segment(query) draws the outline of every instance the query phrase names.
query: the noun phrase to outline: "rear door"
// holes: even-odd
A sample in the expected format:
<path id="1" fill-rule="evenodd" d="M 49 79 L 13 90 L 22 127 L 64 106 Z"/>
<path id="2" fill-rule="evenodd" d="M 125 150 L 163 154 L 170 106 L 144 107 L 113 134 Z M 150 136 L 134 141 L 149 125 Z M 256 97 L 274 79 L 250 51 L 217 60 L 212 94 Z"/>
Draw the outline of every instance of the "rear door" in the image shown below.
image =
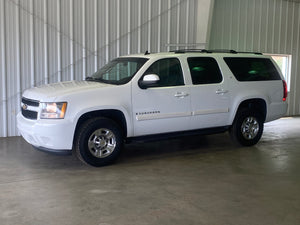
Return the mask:
<path id="1" fill-rule="evenodd" d="M 190 88 L 191 98 L 191 107 L 192 111 L 191 124 L 191 129 L 197 129 L 223 126 L 228 125 L 229 115 L 229 105 L 230 95 L 227 82 L 223 77 L 217 62 L 214 58 L 210 57 L 188 57 L 187 60 L 192 80 L 192 84 Z"/>

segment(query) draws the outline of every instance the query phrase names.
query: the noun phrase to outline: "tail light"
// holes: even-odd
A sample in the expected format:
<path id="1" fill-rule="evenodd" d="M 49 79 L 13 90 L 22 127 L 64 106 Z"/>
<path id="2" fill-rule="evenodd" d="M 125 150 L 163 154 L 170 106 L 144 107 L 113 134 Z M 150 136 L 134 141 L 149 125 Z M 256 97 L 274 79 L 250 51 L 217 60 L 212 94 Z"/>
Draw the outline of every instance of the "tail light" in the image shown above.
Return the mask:
<path id="1" fill-rule="evenodd" d="M 283 84 L 283 101 L 286 101 L 287 95 L 287 84 L 285 80 L 282 80 Z"/>

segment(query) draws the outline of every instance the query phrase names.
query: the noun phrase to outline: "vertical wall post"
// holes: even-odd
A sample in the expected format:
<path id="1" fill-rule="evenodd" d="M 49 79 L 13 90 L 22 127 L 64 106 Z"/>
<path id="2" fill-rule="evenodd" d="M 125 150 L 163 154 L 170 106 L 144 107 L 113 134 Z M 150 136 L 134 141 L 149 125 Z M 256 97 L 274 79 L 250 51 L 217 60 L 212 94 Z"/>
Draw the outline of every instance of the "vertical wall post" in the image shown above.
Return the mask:
<path id="1" fill-rule="evenodd" d="M 29 29 L 30 41 L 30 71 L 31 73 L 30 78 L 30 82 L 32 88 L 35 84 L 35 70 L 34 66 L 35 62 L 34 53 L 35 49 L 34 42 L 34 8 L 34 4 L 33 0 L 31 0 L 30 3 L 30 25 Z"/>
<path id="2" fill-rule="evenodd" d="M 70 0 L 70 33 L 70 43 L 69 41 L 70 47 L 70 70 L 71 80 L 74 80 L 75 78 L 75 72 L 74 55 L 74 12 L 73 0 Z"/>
<path id="3" fill-rule="evenodd" d="M 82 79 L 85 79 L 86 75 L 86 66 L 87 58 L 86 41 L 86 18 L 85 6 L 86 2 L 84 1 L 82 1 Z"/>
<path id="4" fill-rule="evenodd" d="M 151 5 L 151 0 L 148 0 L 148 51 L 151 52 L 151 16 L 152 12 L 151 8 L 152 4 Z"/>
<path id="5" fill-rule="evenodd" d="M 128 13 L 127 17 L 128 15 L 127 28 L 127 37 L 128 35 L 127 44 L 127 53 L 130 54 L 131 52 L 131 0 L 128 0 Z"/>
<path id="6" fill-rule="evenodd" d="M 167 47 L 167 51 L 170 51 L 170 46 L 171 38 L 170 40 L 171 26 L 171 0 L 168 0 L 167 18 L 167 27 L 168 25 L 167 34 L 167 42 L 168 46 Z"/>
<path id="7" fill-rule="evenodd" d="M 141 1 L 138 1 L 138 40 L 137 44 L 138 46 L 137 50 L 138 48 L 138 53 L 142 52 L 141 51 L 141 13 L 142 9 L 141 5 Z"/>
<path id="8" fill-rule="evenodd" d="M 117 42 L 117 57 L 121 56 L 120 55 L 120 0 L 117 0 L 117 16 L 116 14 L 117 18 L 117 38 L 116 36 Z"/>
<path id="9" fill-rule="evenodd" d="M 254 51 L 254 38 L 255 22 L 255 16 L 252 16 L 252 20 L 251 35 L 251 51 Z M 255 11 L 256 5 L 254 0 L 253 12 L 252 10 L 253 15 L 255 15 Z M 232 37 L 230 34 L 230 37 L 229 41 L 231 41 Z M 231 31 L 230 33 L 231 35 L 232 31 L 232 30 L 229 31 Z M 232 26 L 232 23 L 229 25 Z M 232 49 L 231 47 L 230 49 Z"/>
<path id="10" fill-rule="evenodd" d="M 106 36 L 105 40 L 106 56 L 106 64 L 109 60 L 109 1 L 107 0 L 105 2 L 105 9 L 106 7 L 105 13 L 106 11 L 105 16 L 106 19 L 105 24 L 105 28 Z"/>
<path id="11" fill-rule="evenodd" d="M 58 69 L 57 75 L 57 79 L 59 83 L 62 79 L 62 71 L 61 54 L 61 13 L 60 0 L 57 0 L 57 33 L 57 71 Z"/>
<path id="12" fill-rule="evenodd" d="M 15 29 L 16 35 L 16 59 L 15 63 L 16 71 L 16 91 L 17 96 L 16 98 L 17 106 L 13 104 L 14 107 L 18 107 L 17 110 L 15 112 L 16 114 L 19 110 L 19 105 L 21 101 L 21 97 L 22 93 L 21 88 L 21 49 L 20 45 L 21 47 L 20 41 L 21 43 L 21 39 L 20 19 L 20 0 L 19 0 L 16 9 L 16 25 Z"/>
<path id="13" fill-rule="evenodd" d="M 177 0 L 177 23 L 176 27 L 177 31 L 176 36 L 176 41 L 177 45 L 176 49 L 178 50 L 178 47 L 180 35 L 180 0 Z"/>
<path id="14" fill-rule="evenodd" d="M 98 69 L 98 3 L 97 5 L 98 0 L 94 0 L 94 70 L 97 71 Z"/>
<path id="15" fill-rule="evenodd" d="M 157 46 L 157 51 L 160 52 L 161 50 L 161 0 L 159 0 L 158 3 L 158 26 L 157 35 L 158 39 Z"/>
<path id="16" fill-rule="evenodd" d="M 185 41 L 187 45 L 189 41 L 188 42 L 189 38 L 188 32 L 189 30 L 188 31 L 189 25 L 189 1 L 187 0 L 186 3 L 186 22 L 185 26 L 186 26 L 185 32 L 186 36 L 185 34 Z"/>
<path id="17" fill-rule="evenodd" d="M 48 30 L 47 19 L 48 21 L 47 14 L 47 0 L 44 0 L 43 3 L 44 22 L 43 29 L 44 48 L 44 84 L 48 84 L 49 80 L 48 69 Z"/>
<path id="18" fill-rule="evenodd" d="M 1 70 L 1 84 L 2 98 L 0 103 L 2 110 L 2 119 L 1 117 L 2 131 L 3 132 L 2 136 L 6 137 L 8 132 L 7 131 L 7 94 L 6 67 L 6 50 L 5 33 L 6 29 L 5 20 L 5 2 L 7 1 L 0 1 L 0 17 L 1 41 L 0 46 L 1 46 L 0 50 L 1 58 L 1 65 L 2 63 Z"/>

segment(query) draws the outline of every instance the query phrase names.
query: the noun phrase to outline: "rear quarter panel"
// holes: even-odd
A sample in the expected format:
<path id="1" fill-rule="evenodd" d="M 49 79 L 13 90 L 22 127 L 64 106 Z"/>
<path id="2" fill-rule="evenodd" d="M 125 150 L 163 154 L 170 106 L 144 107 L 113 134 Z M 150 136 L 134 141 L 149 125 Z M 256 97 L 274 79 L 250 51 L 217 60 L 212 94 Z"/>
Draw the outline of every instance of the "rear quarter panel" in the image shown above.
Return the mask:
<path id="1" fill-rule="evenodd" d="M 271 121 L 279 118 L 285 115 L 287 110 L 287 103 L 283 101 L 283 85 L 282 80 L 276 80 L 264 81 L 238 81 L 233 74 L 225 62 L 223 58 L 226 57 L 249 57 L 268 58 L 272 61 L 278 72 L 281 78 L 283 80 L 283 76 L 278 66 L 270 56 L 259 56 L 261 55 L 254 56 L 251 54 L 240 54 L 235 56 L 231 54 L 225 55 L 223 54 L 216 57 L 220 66 L 225 79 L 228 79 L 228 87 L 230 98 L 230 107 L 229 105 L 230 115 L 228 125 L 232 124 L 240 104 L 244 101 L 250 99 L 262 99 L 265 101 L 267 109 L 265 122 Z"/>
<path id="2" fill-rule="evenodd" d="M 271 121 L 279 118 L 285 115 L 287 108 L 287 103 L 282 101 L 283 91 L 282 80 L 277 80 L 275 81 L 263 81 L 241 82 L 235 81 L 239 83 L 230 88 L 231 96 L 232 102 L 231 100 L 232 105 L 231 106 L 232 112 L 230 120 L 230 124 L 232 124 L 238 108 L 241 103 L 246 100 L 251 99 L 263 99 L 265 102 L 267 107 L 266 118 L 265 122 Z"/>

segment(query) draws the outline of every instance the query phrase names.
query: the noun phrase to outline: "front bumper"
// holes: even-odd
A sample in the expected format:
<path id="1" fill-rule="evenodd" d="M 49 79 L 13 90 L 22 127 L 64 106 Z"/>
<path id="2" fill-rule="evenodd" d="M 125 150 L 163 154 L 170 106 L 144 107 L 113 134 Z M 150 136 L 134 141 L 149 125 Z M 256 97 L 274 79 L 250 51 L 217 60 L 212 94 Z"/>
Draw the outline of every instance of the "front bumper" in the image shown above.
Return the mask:
<path id="1" fill-rule="evenodd" d="M 70 151 L 71 153 L 73 143 L 74 129 L 73 123 L 65 119 L 52 119 L 32 120 L 24 118 L 20 112 L 17 116 L 17 126 L 21 134 L 26 141 L 31 144 L 36 148 L 50 151 L 55 152 L 64 151 Z"/>

